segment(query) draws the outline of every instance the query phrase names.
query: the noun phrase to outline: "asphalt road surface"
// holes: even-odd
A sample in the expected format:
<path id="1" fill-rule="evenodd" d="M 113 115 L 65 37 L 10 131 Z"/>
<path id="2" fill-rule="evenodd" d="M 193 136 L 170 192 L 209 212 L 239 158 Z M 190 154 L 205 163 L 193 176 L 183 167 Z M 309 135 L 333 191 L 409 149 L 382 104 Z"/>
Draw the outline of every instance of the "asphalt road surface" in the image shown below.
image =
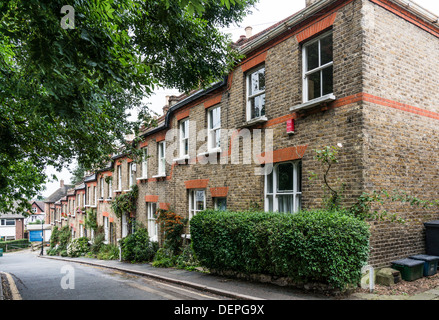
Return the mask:
<path id="1" fill-rule="evenodd" d="M 218 299 L 227 300 L 226 298 L 184 287 L 173 284 L 166 283 L 134 275 L 103 268 L 80 264 L 54 260 L 38 258 L 37 253 L 28 251 L 10 253 L 4 253 L 0 260 L 0 272 L 5 272 L 11 275 L 23 300 L 214 300 Z"/>

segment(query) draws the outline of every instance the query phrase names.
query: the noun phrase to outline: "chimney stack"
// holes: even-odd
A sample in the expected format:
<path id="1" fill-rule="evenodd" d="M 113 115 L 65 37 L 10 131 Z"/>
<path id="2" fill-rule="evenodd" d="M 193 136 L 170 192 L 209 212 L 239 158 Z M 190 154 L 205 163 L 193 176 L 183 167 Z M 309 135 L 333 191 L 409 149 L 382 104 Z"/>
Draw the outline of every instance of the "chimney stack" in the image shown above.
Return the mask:
<path id="1" fill-rule="evenodd" d="M 307 7 L 308 7 L 319 1 L 320 0 L 305 0 L 306 6 Z"/>
<path id="2" fill-rule="evenodd" d="M 251 26 L 247 26 L 245 29 L 246 34 L 246 38 L 250 38 L 252 35 L 252 28 Z"/>
<path id="3" fill-rule="evenodd" d="M 60 188 L 63 188 L 64 186 L 64 180 L 60 180 Z"/>

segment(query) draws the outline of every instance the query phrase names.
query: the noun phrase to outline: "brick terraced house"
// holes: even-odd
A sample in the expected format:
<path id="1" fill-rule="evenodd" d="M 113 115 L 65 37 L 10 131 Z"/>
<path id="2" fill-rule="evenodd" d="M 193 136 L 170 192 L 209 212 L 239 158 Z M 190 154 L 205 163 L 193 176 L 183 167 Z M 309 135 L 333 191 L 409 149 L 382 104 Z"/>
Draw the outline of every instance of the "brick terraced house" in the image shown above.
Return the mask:
<path id="1" fill-rule="evenodd" d="M 74 212 L 75 206 L 96 208 L 98 224 L 104 226 L 107 241 L 111 242 L 130 233 L 129 217 L 117 218 L 111 210 L 111 199 L 138 184 L 139 198 L 134 218 L 148 227 L 150 238 L 160 241 L 153 214 L 157 208 L 171 209 L 189 219 L 205 208 L 240 210 L 257 207 L 266 211 L 295 212 L 301 209 L 320 208 L 325 194 L 322 188 L 324 167 L 314 159 L 316 149 L 342 144 L 338 163 L 330 172 L 330 183 L 344 182 L 344 203 L 353 203 L 364 192 L 399 189 L 426 200 L 439 199 L 439 165 L 436 160 L 439 149 L 439 32 L 438 17 L 407 0 L 308 0 L 305 8 L 258 34 L 243 36 L 234 45 L 245 57 L 222 81 L 186 96 L 172 97 L 157 127 L 144 130 L 140 147 L 148 158 L 137 163 L 123 155 L 114 156 L 112 164 L 85 179 L 83 186 L 73 189 L 59 205 L 64 205 L 65 222 L 72 227 L 76 236 L 83 234 L 83 214 Z M 425 252 L 425 235 L 423 222 L 438 219 L 439 211 L 387 203 L 382 207 L 409 220 L 404 224 L 384 221 L 371 223 L 371 249 L 370 264 L 381 267 L 398 258 Z M 310 180 L 311 172 L 316 172 L 318 179 Z M 50 211 L 48 219 L 59 221 Z M 184 232 L 190 236 L 189 227 Z"/>

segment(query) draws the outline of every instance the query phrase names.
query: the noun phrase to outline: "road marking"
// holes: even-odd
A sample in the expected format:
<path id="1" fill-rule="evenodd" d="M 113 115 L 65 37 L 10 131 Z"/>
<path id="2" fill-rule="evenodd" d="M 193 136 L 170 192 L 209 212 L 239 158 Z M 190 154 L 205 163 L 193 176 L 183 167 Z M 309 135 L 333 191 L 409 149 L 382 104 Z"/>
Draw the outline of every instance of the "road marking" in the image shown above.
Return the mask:
<path id="1" fill-rule="evenodd" d="M 178 290 L 187 292 L 193 294 L 198 295 L 202 297 L 208 298 L 216 300 L 219 300 L 219 298 L 217 298 L 207 295 L 194 291 L 182 288 L 167 284 L 161 282 L 160 285 L 162 285 L 173 288 Z"/>
<path id="2" fill-rule="evenodd" d="M 22 298 L 16 286 L 15 282 L 10 274 L 5 272 L 2 272 L 6 277 L 8 281 L 10 290 L 12 295 L 12 300 L 22 300 Z"/>
<path id="3" fill-rule="evenodd" d="M 138 289 L 154 294 L 159 295 L 167 299 L 172 300 L 181 300 L 175 296 L 167 294 L 163 292 L 141 285 L 135 282 L 131 282 L 127 284 Z"/>

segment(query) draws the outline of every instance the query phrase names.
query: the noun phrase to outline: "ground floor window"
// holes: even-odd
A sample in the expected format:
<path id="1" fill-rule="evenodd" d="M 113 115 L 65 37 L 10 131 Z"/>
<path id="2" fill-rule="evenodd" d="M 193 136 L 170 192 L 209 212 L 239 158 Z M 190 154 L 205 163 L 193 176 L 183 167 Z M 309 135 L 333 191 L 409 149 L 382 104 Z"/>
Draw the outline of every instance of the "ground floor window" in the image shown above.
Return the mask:
<path id="1" fill-rule="evenodd" d="M 228 210 L 227 209 L 227 202 L 225 197 L 215 197 L 214 200 L 214 206 L 215 210 L 224 211 Z"/>
<path id="2" fill-rule="evenodd" d="M 301 161 L 296 161 L 294 162 L 285 162 L 274 165 L 272 172 L 266 175 L 265 176 L 265 211 L 292 213 L 298 212 L 301 208 L 301 198 L 302 170 Z"/>
<path id="3" fill-rule="evenodd" d="M 158 228 L 155 215 L 157 208 L 157 204 L 152 202 L 148 202 L 147 204 L 148 234 L 150 238 L 151 241 L 158 241 Z"/>
<path id="4" fill-rule="evenodd" d="M 15 226 L 15 219 L 1 219 L 0 221 L 0 225 L 5 226 Z"/>
<path id="5" fill-rule="evenodd" d="M 201 189 L 191 189 L 189 192 L 189 220 L 199 212 L 203 211 L 206 207 L 206 203 L 205 190 Z"/>
<path id="6" fill-rule="evenodd" d="M 128 234 L 128 221 L 127 214 L 122 214 L 122 238 L 126 237 Z"/>
<path id="7" fill-rule="evenodd" d="M 109 239 L 109 218 L 105 216 L 103 218 L 104 232 L 105 242 L 108 243 Z"/>

